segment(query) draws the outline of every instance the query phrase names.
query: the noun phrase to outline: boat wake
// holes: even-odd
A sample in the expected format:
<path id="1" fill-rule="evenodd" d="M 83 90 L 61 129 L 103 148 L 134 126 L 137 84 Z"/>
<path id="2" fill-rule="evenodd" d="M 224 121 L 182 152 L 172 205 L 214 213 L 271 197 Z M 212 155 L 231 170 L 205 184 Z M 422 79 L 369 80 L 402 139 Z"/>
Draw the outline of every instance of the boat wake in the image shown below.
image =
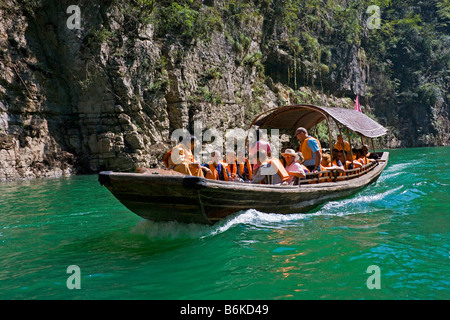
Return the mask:
<path id="1" fill-rule="evenodd" d="M 166 239 L 203 239 L 221 234 L 239 225 L 280 228 L 280 224 L 284 224 L 291 221 L 297 221 L 305 218 L 306 214 L 292 214 L 286 215 L 270 213 L 264 213 L 254 209 L 239 212 L 223 220 L 212 226 L 192 223 L 188 224 L 174 221 L 168 222 L 156 222 L 143 219 L 138 221 L 136 225 L 132 228 L 131 233 L 134 234 L 145 235 L 151 240 Z"/>
<path id="2" fill-rule="evenodd" d="M 388 202 L 389 195 L 395 194 L 402 186 L 380 193 L 369 195 L 358 195 L 352 198 L 328 202 L 324 205 L 316 212 L 304 213 L 284 214 L 266 213 L 251 209 L 240 213 L 219 223 L 219 225 L 207 236 L 211 236 L 222 233 L 235 226 L 242 224 L 252 226 L 268 228 L 277 228 L 284 227 L 291 223 L 295 223 L 299 221 L 321 216 L 334 216 L 339 217 L 352 214 L 374 212 L 372 204 L 379 202 Z"/>
<path id="3" fill-rule="evenodd" d="M 380 193 L 372 194 L 359 194 L 351 198 L 329 202 L 324 205 L 314 212 L 286 214 L 267 213 L 252 209 L 239 212 L 223 220 L 212 226 L 197 224 L 187 224 L 173 221 L 169 222 L 155 222 L 147 220 L 141 220 L 135 225 L 131 231 L 134 234 L 139 234 L 147 236 L 151 240 L 166 239 L 202 239 L 220 235 L 237 226 L 243 225 L 247 227 L 264 228 L 282 228 L 300 221 L 310 219 L 321 216 L 333 216 L 340 217 L 352 214 L 365 213 L 370 213 L 376 211 L 378 207 L 386 207 L 390 203 L 390 194 L 396 194 L 402 187 L 402 186 Z"/>
<path id="4" fill-rule="evenodd" d="M 322 215 L 331 215 L 340 216 L 348 214 L 365 213 L 372 211 L 373 205 L 378 204 L 382 205 L 387 202 L 389 202 L 389 197 L 391 194 L 395 194 L 404 186 L 398 186 L 398 187 L 391 189 L 384 192 L 365 195 L 366 194 L 359 194 L 353 197 L 352 198 L 328 202 L 320 209 L 318 213 Z"/>

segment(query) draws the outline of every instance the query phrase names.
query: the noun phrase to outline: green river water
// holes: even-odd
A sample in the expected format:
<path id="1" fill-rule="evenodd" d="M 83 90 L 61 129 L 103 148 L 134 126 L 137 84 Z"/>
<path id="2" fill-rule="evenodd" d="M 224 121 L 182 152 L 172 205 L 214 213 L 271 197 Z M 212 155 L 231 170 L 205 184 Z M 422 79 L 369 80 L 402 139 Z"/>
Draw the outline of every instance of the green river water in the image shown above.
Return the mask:
<path id="1" fill-rule="evenodd" d="M 128 210 L 97 182 L 97 175 L 29 181 L 0 182 L 0 299 L 268 299 L 450 299 L 450 194 L 449 147 L 390 150 L 389 164 L 377 182 L 348 198 L 330 202 L 305 214 L 278 215 L 251 210 L 239 213 L 213 226 L 174 223 L 156 223 L 143 220 Z M 79 289 L 69 289 L 68 278 L 78 275 Z M 67 270 L 72 264 L 79 268 L 79 273 Z"/>

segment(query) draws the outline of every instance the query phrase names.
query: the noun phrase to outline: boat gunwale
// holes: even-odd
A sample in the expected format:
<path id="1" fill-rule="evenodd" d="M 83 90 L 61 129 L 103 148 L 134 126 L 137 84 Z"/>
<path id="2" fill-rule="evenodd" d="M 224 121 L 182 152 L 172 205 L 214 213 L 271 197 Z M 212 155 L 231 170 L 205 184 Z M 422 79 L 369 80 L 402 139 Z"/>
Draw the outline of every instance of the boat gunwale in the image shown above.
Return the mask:
<path id="1" fill-rule="evenodd" d="M 121 180 L 127 178 L 137 181 L 159 181 L 167 183 L 181 184 L 188 179 L 201 185 L 201 189 L 207 188 L 216 189 L 223 189 L 249 191 L 261 191 L 298 193 L 304 191 L 312 192 L 315 191 L 337 191 L 343 189 L 363 186 L 369 183 L 371 179 L 382 173 L 388 161 L 389 152 L 383 152 L 382 158 L 376 166 L 356 177 L 350 179 L 327 182 L 323 182 L 310 184 L 290 185 L 279 185 L 257 184 L 253 184 L 246 182 L 228 181 L 212 180 L 201 177 L 181 175 L 170 175 L 146 173 L 130 173 L 107 171 L 100 172 L 99 175 L 108 175 L 109 178 Z"/>

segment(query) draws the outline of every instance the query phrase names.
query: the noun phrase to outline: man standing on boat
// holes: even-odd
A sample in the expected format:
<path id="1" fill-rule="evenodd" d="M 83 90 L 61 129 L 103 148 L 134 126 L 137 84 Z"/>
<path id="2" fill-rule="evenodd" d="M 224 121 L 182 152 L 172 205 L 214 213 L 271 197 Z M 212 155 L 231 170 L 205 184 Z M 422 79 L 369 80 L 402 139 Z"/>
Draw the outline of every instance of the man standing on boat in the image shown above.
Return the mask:
<path id="1" fill-rule="evenodd" d="M 322 158 L 322 151 L 320 143 L 316 138 L 309 136 L 306 129 L 302 127 L 298 127 L 295 134 L 300 143 L 300 150 L 303 155 L 305 160 L 303 164 L 312 172 L 320 172 L 320 166 Z"/>

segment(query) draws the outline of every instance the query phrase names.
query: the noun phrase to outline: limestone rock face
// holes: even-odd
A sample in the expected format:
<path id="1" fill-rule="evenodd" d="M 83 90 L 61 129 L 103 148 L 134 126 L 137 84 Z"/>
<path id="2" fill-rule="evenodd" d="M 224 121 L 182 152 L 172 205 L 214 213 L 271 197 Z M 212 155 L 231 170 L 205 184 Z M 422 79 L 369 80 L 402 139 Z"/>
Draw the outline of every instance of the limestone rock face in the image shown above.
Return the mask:
<path id="1" fill-rule="evenodd" d="M 254 86 L 257 76 L 253 67 L 236 64 L 236 57 L 224 33 L 215 33 L 207 44 L 203 43 L 186 45 L 177 40 L 155 38 L 153 24 L 139 24 L 130 28 L 125 12 L 107 4 L 85 3 L 81 5 L 82 29 L 69 29 L 66 24 L 68 16 L 66 10 L 71 1 L 47 1 L 34 12 L 7 9 L 21 7 L 18 1 L 6 0 L 0 11 L 1 20 L 0 27 L 0 66 L 2 70 L 0 77 L 0 179 L 9 179 L 67 175 L 77 172 L 96 172 L 100 170 L 130 171 L 137 166 L 152 167 L 161 165 L 162 156 L 171 144 L 170 133 L 177 128 L 192 130 L 195 121 L 201 121 L 203 129 L 214 128 L 242 127 L 246 124 L 245 111 L 254 96 Z M 275 107 L 275 96 L 267 89 L 268 94 L 260 99 L 270 107 Z"/>
<path id="2" fill-rule="evenodd" d="M 67 0 L 28 1 L 2 0 L 0 7 L 0 180 L 68 175 L 75 173 L 97 172 L 101 170 L 130 171 L 137 167 L 158 167 L 166 150 L 172 145 L 171 134 L 175 129 L 183 128 L 193 132 L 195 122 L 201 123 L 203 130 L 210 129 L 246 128 L 256 114 L 277 106 L 294 103 L 311 103 L 352 108 L 352 99 L 338 98 L 295 83 L 294 88 L 284 76 L 291 72 L 292 60 L 283 48 L 271 45 L 271 38 L 287 36 L 279 33 L 269 18 L 253 13 L 251 22 L 240 28 L 245 28 L 245 38 L 237 29 L 220 27 L 210 31 L 205 39 L 183 37 L 183 32 L 162 34 L 151 19 L 147 21 L 138 12 L 133 15 L 113 0 L 80 2 L 81 18 L 81 29 L 68 29 L 67 20 L 71 14 L 65 11 L 74 2 Z M 331 53 L 329 63 L 338 67 L 331 68 L 325 83 L 333 93 L 343 96 L 347 94 L 365 94 L 368 74 L 363 50 L 355 46 L 344 46 Z M 202 10 L 213 10 L 213 6 L 220 8 L 222 1 L 204 1 Z M 40 4 L 33 8 L 32 3 Z"/>

